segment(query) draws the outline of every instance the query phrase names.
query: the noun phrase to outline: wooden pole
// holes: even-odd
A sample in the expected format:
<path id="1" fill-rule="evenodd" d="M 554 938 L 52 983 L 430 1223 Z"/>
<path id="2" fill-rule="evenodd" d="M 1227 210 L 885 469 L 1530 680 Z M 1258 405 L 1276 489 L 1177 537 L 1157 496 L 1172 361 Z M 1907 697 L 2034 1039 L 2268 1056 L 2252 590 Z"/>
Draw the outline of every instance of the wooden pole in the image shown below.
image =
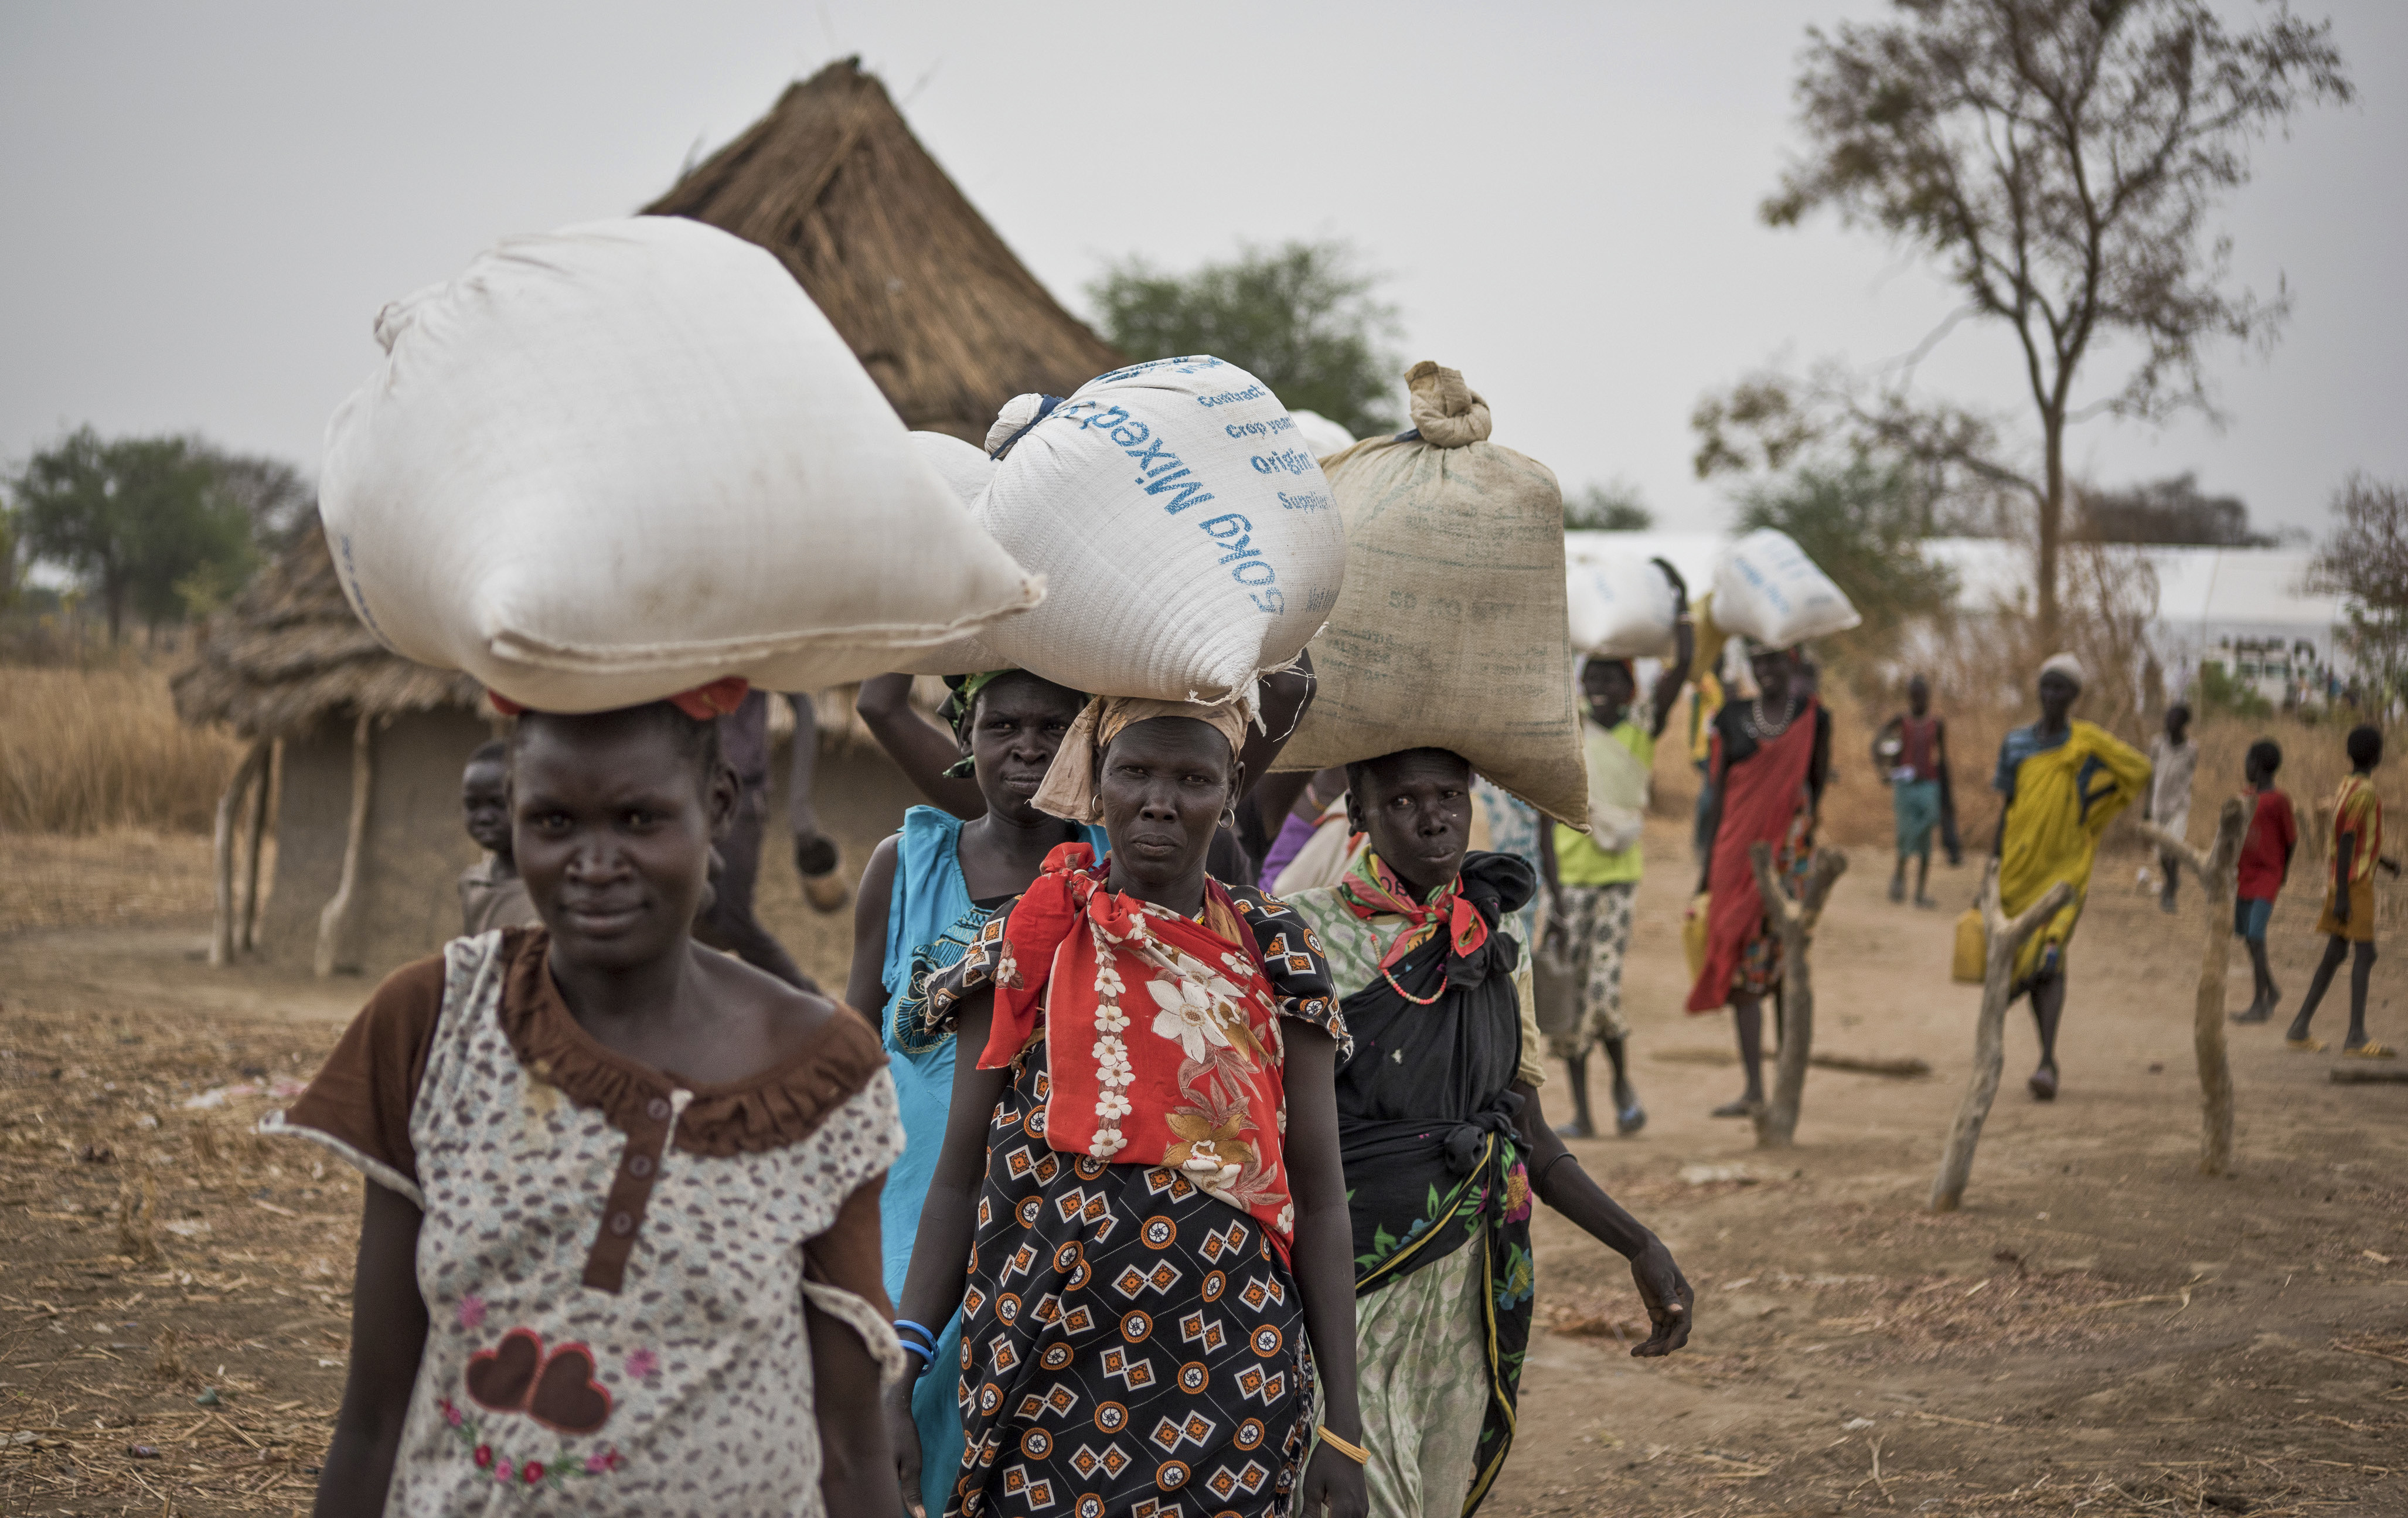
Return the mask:
<path id="1" fill-rule="evenodd" d="M 2143 822 L 2141 830 L 2158 847 L 2191 866 L 2199 881 L 2204 904 L 2206 931 L 2200 975 L 2195 998 L 2194 1048 L 2202 1095 L 2202 1129 L 2200 1168 L 2204 1175 L 2222 1177 L 2231 1175 L 2234 1124 L 2233 1085 L 2227 1053 L 2225 1021 L 2226 989 L 2236 889 L 2237 859 L 2256 806 L 2254 797 L 2227 799 L 2221 809 L 2214 842 L 2205 855 L 2153 823 Z"/>
<path id="2" fill-rule="evenodd" d="M 1971 1078 L 1955 1120 L 1928 1204 L 1933 1212 L 1956 1211 L 1961 1202 L 1978 1141 L 1997 1092 L 2003 1062 L 2003 1021 L 2010 999 L 2014 963 L 2024 943 L 2072 898 L 2072 887 L 2062 880 L 2012 922 L 2005 917 L 2000 903 L 1998 860 L 1989 863 L 1982 895 L 1982 909 L 1986 933 L 1985 988 L 1978 1022 Z"/>
<path id="3" fill-rule="evenodd" d="M 280 776 L 280 745 L 270 740 L 258 780 L 249 822 L 245 865 L 246 875 L 236 935 L 237 947 L 244 952 L 255 951 L 264 837 L 277 782 Z"/>
<path id="4" fill-rule="evenodd" d="M 348 948 L 349 925 L 364 852 L 373 777 L 372 756 L 372 719 L 364 713 L 355 725 L 351 806 L 345 852 L 337 892 L 322 910 L 313 965 L 314 974 L 322 979 L 333 975 L 342 965 L 343 952 Z"/>
<path id="5" fill-rule="evenodd" d="M 208 963 L 221 968 L 233 961 L 236 940 L 236 906 L 234 896 L 234 840 L 242 800 L 259 774 L 266 749 L 265 740 L 252 744 L 231 777 L 216 809 L 213 845 L 214 911 Z"/>
<path id="6" fill-rule="evenodd" d="M 1808 953 L 1813 930 L 1833 884 L 1848 866 L 1846 856 L 1835 849 L 1818 849 L 1811 863 L 1801 899 L 1792 900 L 1772 875 L 1770 845 L 1760 841 L 1751 846 L 1750 856 L 1768 923 L 1780 940 L 1783 953 L 1782 1032 L 1770 1100 L 1754 1115 L 1758 1148 L 1789 1148 L 1794 1141 L 1812 1049 L 1813 1002 Z"/>

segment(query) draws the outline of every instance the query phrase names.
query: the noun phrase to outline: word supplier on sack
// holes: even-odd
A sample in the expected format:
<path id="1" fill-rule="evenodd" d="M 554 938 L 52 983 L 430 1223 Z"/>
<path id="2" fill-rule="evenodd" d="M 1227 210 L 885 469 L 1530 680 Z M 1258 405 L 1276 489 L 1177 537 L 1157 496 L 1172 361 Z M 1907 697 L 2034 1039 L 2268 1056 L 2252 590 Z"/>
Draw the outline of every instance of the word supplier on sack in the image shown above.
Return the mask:
<path id="1" fill-rule="evenodd" d="M 1100 431 L 1138 464 L 1135 480 L 1148 497 L 1168 496 L 1159 508 L 1169 517 L 1216 499 L 1203 479 L 1142 422 L 1119 406 L 1097 399 L 1074 399 L 1056 409 L 1054 419 L 1091 432 Z M 1275 615 L 1284 611 L 1287 598 L 1278 583 L 1278 570 L 1253 542 L 1254 524 L 1241 513 L 1226 511 L 1196 520 L 1196 525 L 1222 548 L 1215 564 L 1225 566 L 1259 609 Z M 1250 460 L 1256 472 L 1299 472 L 1283 462 L 1292 450 Z M 1283 415 L 1270 423 L 1242 423 L 1226 426 L 1228 434 L 1294 426 Z M 1331 505 L 1326 494 L 1308 500 L 1281 495 L 1283 508 L 1326 508 Z M 1241 394 L 1197 397 L 1203 406 L 1250 397 Z M 1306 468 L 1313 465 L 1311 457 L 1297 453 Z"/>

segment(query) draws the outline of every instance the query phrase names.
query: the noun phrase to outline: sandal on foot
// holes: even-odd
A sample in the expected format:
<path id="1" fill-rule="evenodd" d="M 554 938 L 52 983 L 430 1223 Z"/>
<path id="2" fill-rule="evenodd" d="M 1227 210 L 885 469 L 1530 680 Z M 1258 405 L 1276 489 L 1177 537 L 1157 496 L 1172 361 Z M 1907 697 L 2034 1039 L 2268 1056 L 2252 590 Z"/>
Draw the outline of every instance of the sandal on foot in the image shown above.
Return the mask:
<path id="1" fill-rule="evenodd" d="M 2272 1008 L 2253 1006 L 2242 1012 L 2231 1014 L 2230 1021 L 2240 1024 L 2256 1024 L 2267 1023 L 2271 1020 Z"/>
<path id="2" fill-rule="evenodd" d="M 1713 1110 L 1710 1115 L 1716 1118 L 1747 1118 L 1752 1116 L 1758 1104 L 1743 1097 L 1722 1105 Z"/>
<path id="3" fill-rule="evenodd" d="M 1627 1137 L 1637 1133 L 1643 1127 L 1647 1120 L 1647 1112 L 1635 1099 L 1626 1107 L 1619 1108 L 1616 1112 L 1617 1136 Z"/>
<path id="4" fill-rule="evenodd" d="M 2323 1040 L 2311 1038 L 2286 1038 L 2286 1047 L 2295 1051 L 2315 1053 L 2324 1052 L 2328 1046 Z"/>
<path id="5" fill-rule="evenodd" d="M 2342 1052 L 2344 1057 L 2371 1059 L 2387 1059 L 2397 1057 L 2396 1051 L 2389 1047 L 2377 1042 L 2371 1041 L 2355 1047 L 2345 1047 Z"/>
<path id="6" fill-rule="evenodd" d="M 2028 1080 L 2028 1086 L 2034 1098 L 2041 1101 L 2053 1101 L 2057 1094 L 2057 1077 L 2056 1072 L 2042 1066 L 2034 1071 Z"/>

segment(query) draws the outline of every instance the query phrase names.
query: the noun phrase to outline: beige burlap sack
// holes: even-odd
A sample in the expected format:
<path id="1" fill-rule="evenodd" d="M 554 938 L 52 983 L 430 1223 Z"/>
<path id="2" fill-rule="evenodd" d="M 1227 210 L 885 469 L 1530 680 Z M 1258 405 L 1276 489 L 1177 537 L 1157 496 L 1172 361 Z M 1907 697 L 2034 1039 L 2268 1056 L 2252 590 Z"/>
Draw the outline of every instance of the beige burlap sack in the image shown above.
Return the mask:
<path id="1" fill-rule="evenodd" d="M 1281 769 L 1318 769 L 1415 747 L 1444 747 L 1464 756 L 1493 782 L 1573 826 L 1585 826 L 1587 780 L 1577 723 L 1568 629 L 1562 502 L 1554 473 L 1533 459 L 1489 442 L 1490 410 L 1457 372 L 1425 361 L 1407 373 L 1416 438 L 1365 440 L 1323 463 L 1347 532 L 1346 578 L 1327 624 L 1310 648 L 1320 689 L 1299 730 L 1279 758 Z"/>

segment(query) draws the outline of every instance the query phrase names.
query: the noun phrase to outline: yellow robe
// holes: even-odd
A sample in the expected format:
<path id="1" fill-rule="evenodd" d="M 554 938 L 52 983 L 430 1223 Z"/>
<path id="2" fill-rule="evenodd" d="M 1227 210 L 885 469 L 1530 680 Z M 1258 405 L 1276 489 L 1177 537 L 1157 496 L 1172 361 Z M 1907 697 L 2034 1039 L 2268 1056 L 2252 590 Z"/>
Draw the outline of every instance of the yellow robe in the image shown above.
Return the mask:
<path id="1" fill-rule="evenodd" d="M 2148 757 L 2091 723 L 2073 721 L 2066 742 L 2022 760 L 2015 772 L 2014 799 L 2007 812 L 2000 865 L 2001 909 L 2014 918 L 2061 880 L 2073 887 L 2072 900 L 2026 942 L 2017 957 L 2014 981 L 2018 988 L 2031 981 L 2045 954 L 2059 962 L 2084 906 L 2098 839 L 2109 823 L 2142 792 L 2153 772 Z"/>

